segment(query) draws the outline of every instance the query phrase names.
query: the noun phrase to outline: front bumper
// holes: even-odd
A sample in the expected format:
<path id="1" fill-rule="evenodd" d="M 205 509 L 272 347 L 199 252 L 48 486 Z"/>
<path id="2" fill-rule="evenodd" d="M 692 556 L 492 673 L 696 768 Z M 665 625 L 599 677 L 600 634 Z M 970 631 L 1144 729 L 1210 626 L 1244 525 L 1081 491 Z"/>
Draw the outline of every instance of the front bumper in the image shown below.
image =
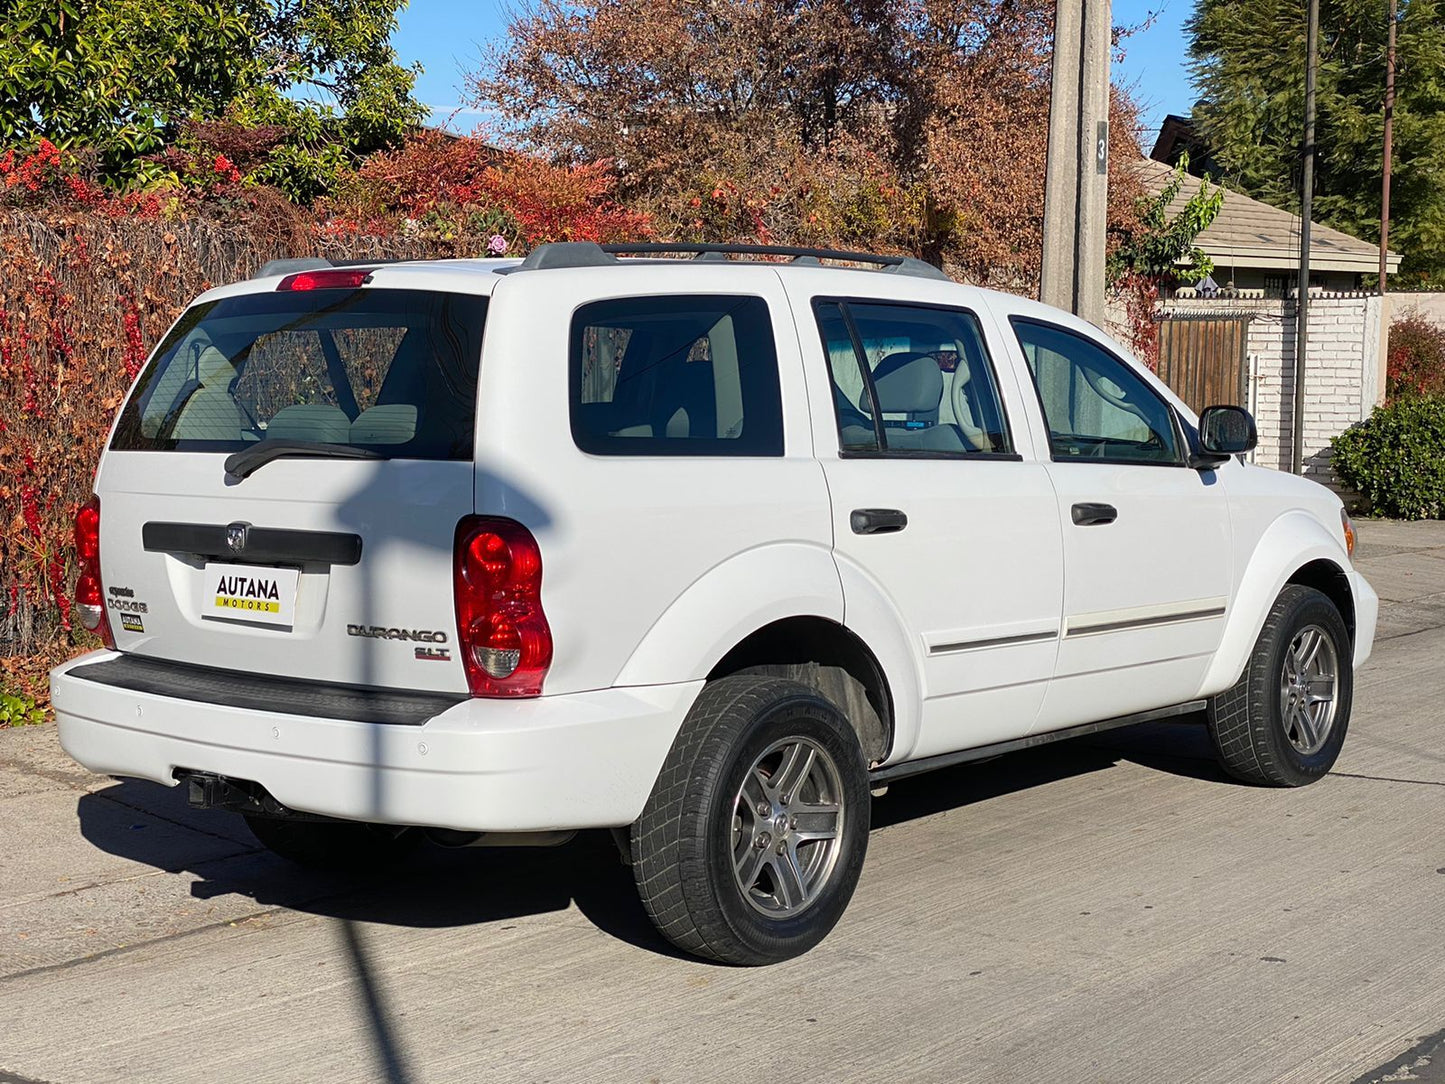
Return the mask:
<path id="1" fill-rule="evenodd" d="M 1355 630 L 1353 664 L 1355 669 L 1360 668 L 1369 658 L 1373 649 L 1379 615 L 1379 596 L 1359 572 L 1351 570 L 1348 574 L 1355 606 Z"/>
<path id="2" fill-rule="evenodd" d="M 639 816 L 685 715 L 703 682 L 611 689 L 522 700 L 464 700 L 417 726 L 362 722 L 241 708 L 110 686 L 71 675 L 75 669 L 116 656 L 111 652 L 96 652 L 58 667 L 51 674 L 52 698 L 62 746 L 78 763 L 95 772 L 175 785 L 177 768 L 254 781 L 291 809 L 347 819 L 474 831 L 535 831 L 628 825 Z"/>

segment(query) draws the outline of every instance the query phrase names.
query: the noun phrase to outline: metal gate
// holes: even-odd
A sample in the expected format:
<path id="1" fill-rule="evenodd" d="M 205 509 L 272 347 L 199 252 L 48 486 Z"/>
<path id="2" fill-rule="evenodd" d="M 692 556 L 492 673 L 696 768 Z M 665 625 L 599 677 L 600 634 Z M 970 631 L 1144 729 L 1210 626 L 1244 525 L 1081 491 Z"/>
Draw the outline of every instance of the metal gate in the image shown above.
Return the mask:
<path id="1" fill-rule="evenodd" d="M 1223 404 L 1248 406 L 1247 316 L 1222 317 L 1187 314 L 1165 314 L 1159 323 L 1159 354 L 1158 375 L 1197 413 L 1207 406 Z"/>

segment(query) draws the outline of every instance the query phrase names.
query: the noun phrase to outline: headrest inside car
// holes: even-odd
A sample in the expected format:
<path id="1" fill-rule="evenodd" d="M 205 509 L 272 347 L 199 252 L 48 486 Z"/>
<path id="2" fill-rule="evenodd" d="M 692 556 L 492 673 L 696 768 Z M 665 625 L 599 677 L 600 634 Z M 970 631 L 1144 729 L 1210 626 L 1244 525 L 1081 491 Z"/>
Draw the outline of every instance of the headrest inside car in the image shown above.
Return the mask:
<path id="1" fill-rule="evenodd" d="M 943 377 L 936 361 L 931 355 L 918 353 L 895 353 L 883 359 L 874 371 L 873 375 L 880 411 L 885 414 L 903 413 L 912 414 L 936 411 L 939 407 L 943 391 Z M 866 390 L 859 404 L 867 412 L 869 407 Z"/>

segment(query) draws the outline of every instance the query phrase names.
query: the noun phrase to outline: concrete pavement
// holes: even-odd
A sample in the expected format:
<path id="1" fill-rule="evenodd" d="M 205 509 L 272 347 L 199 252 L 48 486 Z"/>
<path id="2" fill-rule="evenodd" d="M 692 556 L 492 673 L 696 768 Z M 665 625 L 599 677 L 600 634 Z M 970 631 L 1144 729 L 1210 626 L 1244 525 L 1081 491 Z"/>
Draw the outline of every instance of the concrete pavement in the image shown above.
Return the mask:
<path id="1" fill-rule="evenodd" d="M 0 735 L 0 1082 L 337 1080 L 450 1081 L 1039 1081 L 1356 1082 L 1445 1078 L 1445 524 L 1364 523 L 1359 563 L 1386 600 L 1375 660 L 1358 676 L 1353 726 L 1336 774 L 1307 789 L 1285 792 L 1237 786 L 1218 774 L 1197 721 L 1133 728 L 900 783 L 875 804 L 870 852 L 858 893 L 838 930 L 808 957 L 766 970 L 731 970 L 676 956 L 653 934 L 606 836 L 584 836 L 558 851 L 425 851 L 390 879 L 306 875 L 260 851 L 238 819 L 190 812 L 180 791 L 90 776 L 62 755 L 50 726 Z"/>

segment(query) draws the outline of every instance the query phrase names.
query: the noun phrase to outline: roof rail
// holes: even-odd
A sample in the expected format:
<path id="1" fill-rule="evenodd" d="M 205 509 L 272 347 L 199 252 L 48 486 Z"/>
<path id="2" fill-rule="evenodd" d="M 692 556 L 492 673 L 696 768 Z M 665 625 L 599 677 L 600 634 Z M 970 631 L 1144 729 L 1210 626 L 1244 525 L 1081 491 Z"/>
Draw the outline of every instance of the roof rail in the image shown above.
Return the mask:
<path id="1" fill-rule="evenodd" d="M 603 247 L 591 242 L 555 242 L 540 245 L 529 253 L 517 267 L 502 270 L 528 270 L 609 265 L 617 262 L 614 256 L 608 254 Z"/>
<path id="2" fill-rule="evenodd" d="M 499 269 L 499 273 L 554 268 L 604 266 L 618 263 L 617 255 L 693 254 L 694 259 L 710 261 L 732 255 L 785 256 L 800 264 L 816 265 L 823 259 L 879 265 L 879 271 L 945 281 L 953 281 L 942 269 L 912 257 L 830 249 L 748 244 L 702 244 L 659 242 L 601 245 L 589 242 L 562 242 L 539 245 L 516 267 Z"/>

